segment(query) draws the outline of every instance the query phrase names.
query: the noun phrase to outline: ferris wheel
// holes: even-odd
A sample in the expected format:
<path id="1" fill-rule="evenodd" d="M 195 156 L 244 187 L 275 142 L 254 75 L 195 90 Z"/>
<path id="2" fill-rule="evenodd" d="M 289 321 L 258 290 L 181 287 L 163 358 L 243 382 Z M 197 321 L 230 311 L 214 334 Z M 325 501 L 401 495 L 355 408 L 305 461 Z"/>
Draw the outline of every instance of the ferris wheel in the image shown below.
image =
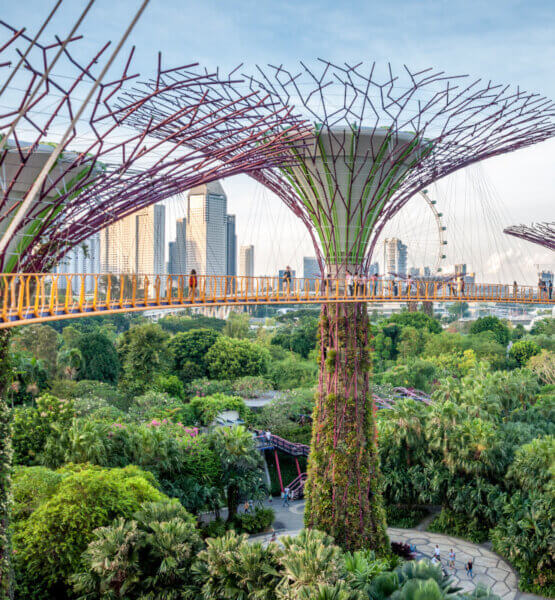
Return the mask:
<path id="1" fill-rule="evenodd" d="M 443 214 L 438 210 L 437 202 L 426 189 L 420 192 L 410 199 L 406 204 L 383 228 L 374 247 L 372 262 L 379 262 L 381 273 L 386 271 L 385 264 L 386 240 L 398 240 L 405 247 L 406 267 L 407 274 L 413 269 L 417 269 L 420 276 L 433 277 L 442 273 L 447 258 L 446 249 L 447 244 L 446 233 L 447 228 L 443 220 Z"/>

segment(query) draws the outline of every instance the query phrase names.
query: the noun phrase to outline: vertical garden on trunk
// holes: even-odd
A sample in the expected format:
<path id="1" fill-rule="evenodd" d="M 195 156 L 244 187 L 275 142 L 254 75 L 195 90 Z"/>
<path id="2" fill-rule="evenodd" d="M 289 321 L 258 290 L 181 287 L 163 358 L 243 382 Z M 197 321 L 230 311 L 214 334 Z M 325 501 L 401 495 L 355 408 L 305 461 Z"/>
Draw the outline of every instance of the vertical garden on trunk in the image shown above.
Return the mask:
<path id="1" fill-rule="evenodd" d="M 314 411 L 311 450 L 308 467 L 307 502 L 305 513 L 305 525 L 332 533 L 340 545 L 348 549 L 371 547 L 378 552 L 387 551 L 386 524 L 379 483 L 379 469 L 373 399 L 369 388 L 370 370 L 367 308 L 365 303 L 341 304 L 323 305 L 321 314 L 319 346 L 320 374 L 318 392 Z"/>

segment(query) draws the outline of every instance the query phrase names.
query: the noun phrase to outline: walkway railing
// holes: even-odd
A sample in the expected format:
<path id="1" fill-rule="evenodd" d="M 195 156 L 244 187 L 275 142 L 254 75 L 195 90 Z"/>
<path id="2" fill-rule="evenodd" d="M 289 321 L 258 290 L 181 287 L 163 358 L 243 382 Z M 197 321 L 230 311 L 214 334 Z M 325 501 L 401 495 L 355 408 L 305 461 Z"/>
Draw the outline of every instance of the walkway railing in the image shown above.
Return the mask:
<path id="1" fill-rule="evenodd" d="M 18 325 L 24 322 L 37 322 L 98 314 L 187 307 L 210 306 L 347 302 L 485 302 L 554 305 L 555 300 L 549 293 L 536 287 L 493 284 L 467 284 L 463 287 L 447 282 L 413 281 L 410 285 L 405 281 L 390 280 L 366 281 L 349 287 L 344 280 L 295 279 L 289 280 L 276 277 L 248 277 L 198 276 L 193 286 L 188 275 L 86 274 L 50 274 L 2 274 L 0 286 L 1 302 L 0 328 Z"/>

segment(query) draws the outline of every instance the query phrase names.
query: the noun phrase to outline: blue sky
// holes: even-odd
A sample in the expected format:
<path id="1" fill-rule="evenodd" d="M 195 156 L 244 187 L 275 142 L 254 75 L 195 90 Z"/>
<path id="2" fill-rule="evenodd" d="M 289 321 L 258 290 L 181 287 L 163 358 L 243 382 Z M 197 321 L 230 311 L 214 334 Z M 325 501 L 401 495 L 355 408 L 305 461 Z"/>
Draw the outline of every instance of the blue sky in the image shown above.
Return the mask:
<path id="1" fill-rule="evenodd" d="M 309 61 L 321 57 L 340 62 L 377 61 L 419 68 L 432 67 L 454 74 L 468 74 L 502 83 L 510 83 L 555 98 L 555 0 L 450 0 L 426 0 L 352 1 L 305 0 L 289 1 L 248 0 L 187 2 L 182 0 L 152 0 L 133 34 L 133 41 L 137 46 L 135 69 L 145 76 L 152 74 L 157 51 L 161 49 L 167 66 L 197 61 L 211 69 L 217 66 L 227 69 L 243 62 L 247 70 L 255 64 L 282 63 L 291 66 L 300 59 Z M 534 148 L 489 161 L 484 166 L 484 172 L 508 218 L 518 222 L 554 219 L 555 193 L 555 142 L 551 141 Z M 88 39 L 84 48 L 92 49 L 108 39 L 117 40 L 140 0 L 97 0 L 82 29 Z M 224 183 L 229 195 L 231 208 L 238 213 L 240 243 L 252 243 L 245 226 L 256 195 L 265 202 L 272 202 L 243 177 Z M 1 18 L 14 25 L 26 24 L 32 32 L 53 2 L 42 0 L 4 1 Z M 510 263 L 526 261 L 525 271 L 533 270 L 533 264 L 553 262 L 553 254 L 543 253 L 529 245 L 513 245 L 499 251 L 499 260 L 510 270 Z M 50 31 L 62 33 L 68 29 L 85 0 L 66 0 Z M 256 261 L 259 272 L 275 268 L 262 245 Z M 308 252 L 300 232 L 285 246 Z M 262 215 L 261 229 L 271 227 L 270 217 Z M 474 267 L 486 271 L 484 263 Z"/>

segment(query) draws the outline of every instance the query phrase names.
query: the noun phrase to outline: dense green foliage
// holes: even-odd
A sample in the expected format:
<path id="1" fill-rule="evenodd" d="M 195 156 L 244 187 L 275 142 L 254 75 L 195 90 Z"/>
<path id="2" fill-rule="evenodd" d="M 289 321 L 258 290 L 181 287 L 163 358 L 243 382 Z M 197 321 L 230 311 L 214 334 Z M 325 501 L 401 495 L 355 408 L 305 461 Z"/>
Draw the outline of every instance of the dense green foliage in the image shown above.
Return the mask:
<path id="1" fill-rule="evenodd" d="M 295 442 L 309 443 L 318 373 L 315 324 L 319 311 L 301 308 L 276 316 L 253 330 L 246 315 L 235 315 L 228 322 L 201 316 L 166 316 L 155 325 L 136 315 L 81 319 L 20 329 L 2 362 L 6 403 L 0 412 L 0 427 L 3 434 L 0 473 L 5 491 L 8 486 L 12 431 L 14 462 L 12 528 L 14 533 L 16 598 L 463 598 L 427 565 L 404 567 L 367 551 L 344 553 L 325 535 L 312 532 L 285 543 L 286 549 L 250 544 L 231 532 L 218 539 L 200 540 L 233 529 L 238 533 L 267 530 L 274 514 L 255 504 L 268 495 L 262 482 L 261 457 L 250 434 L 241 427 L 218 429 L 211 425 L 223 411 L 237 411 L 245 423 Z M 555 436 L 555 320 L 537 320 L 530 332 L 486 316 L 469 326 L 460 322 L 443 331 L 438 320 L 422 313 L 403 312 L 368 325 L 368 348 L 361 354 L 373 371 L 374 391 L 387 398 L 393 386 L 416 387 L 432 395 L 431 406 L 407 399 L 377 414 L 379 461 L 388 523 L 413 527 L 425 513 L 422 505 L 439 504 L 443 507 L 429 529 L 482 542 L 488 539 L 520 572 L 520 587 L 543 595 L 553 594 L 552 524 Z M 198 528 L 201 513 L 229 507 L 227 523 L 219 518 Z M 294 459 L 280 453 L 284 484 L 298 475 Z M 243 400 L 272 393 L 273 401 L 252 412 Z M 280 491 L 272 453 L 267 454 L 273 493 Z M 326 369 L 333 375 L 337 354 L 326 353 Z M 0 497 L 4 531 L 9 495 Z M 255 510 L 247 515 L 239 507 L 247 499 Z M 325 402 L 350 400 L 333 394 Z M 343 449 L 333 460 L 349 460 Z M 478 589 L 472 597 L 494 597 Z M 0 556 L 4 570 L 9 554 Z"/>
<path id="2" fill-rule="evenodd" d="M 154 487 L 155 481 L 135 466 L 111 470 L 98 467 L 74 467 L 62 469 L 62 476 L 52 493 L 29 514 L 20 513 L 20 519 L 14 523 L 14 565 L 16 571 L 19 597 L 32 598 L 63 598 L 71 576 L 79 567 L 82 553 L 92 539 L 95 528 L 108 525 L 117 517 L 130 517 L 144 502 L 163 501 L 164 495 Z M 40 481 L 44 482 L 43 473 L 36 473 Z"/>

